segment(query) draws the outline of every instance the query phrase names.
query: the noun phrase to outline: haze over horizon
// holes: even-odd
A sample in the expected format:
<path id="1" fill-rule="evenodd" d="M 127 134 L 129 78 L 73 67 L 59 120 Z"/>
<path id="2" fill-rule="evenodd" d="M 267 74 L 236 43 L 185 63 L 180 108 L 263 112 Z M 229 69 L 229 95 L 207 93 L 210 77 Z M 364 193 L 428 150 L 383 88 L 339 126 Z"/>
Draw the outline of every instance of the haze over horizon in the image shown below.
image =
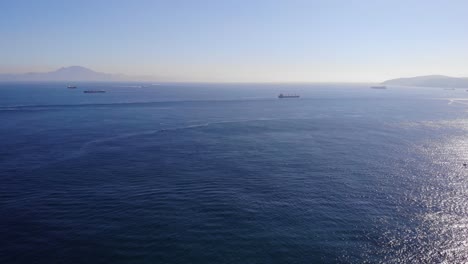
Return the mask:
<path id="1" fill-rule="evenodd" d="M 156 76 L 162 81 L 255 82 L 377 82 L 400 77 L 435 74 L 462 77 L 468 76 L 468 71 L 466 67 L 468 36 L 463 33 L 468 22 L 465 12 L 468 8 L 468 1 L 369 1 L 242 1 L 238 2 L 210 1 L 98 1 L 67 2 L 48 0 L 39 2 L 18 1 L 1 3 L 0 33 L 4 40 L 0 44 L 0 73 L 45 72 L 72 65 L 80 65 L 98 72 Z"/>

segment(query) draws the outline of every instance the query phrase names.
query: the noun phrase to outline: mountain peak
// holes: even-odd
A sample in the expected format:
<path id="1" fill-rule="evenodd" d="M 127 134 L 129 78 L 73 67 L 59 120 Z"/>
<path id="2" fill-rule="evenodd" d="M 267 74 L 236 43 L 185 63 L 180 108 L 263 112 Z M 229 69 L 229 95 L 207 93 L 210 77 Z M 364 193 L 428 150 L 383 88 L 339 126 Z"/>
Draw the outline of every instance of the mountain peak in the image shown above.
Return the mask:
<path id="1" fill-rule="evenodd" d="M 388 80 L 382 83 L 388 85 L 407 86 L 430 87 L 437 87 L 464 88 L 468 87 L 468 78 L 462 78 L 452 77 L 441 75 L 429 75 L 425 76 L 421 76 Z"/>
<path id="2" fill-rule="evenodd" d="M 46 72 L 31 72 L 23 74 L 0 74 L 0 81 L 62 81 L 66 82 L 85 81 L 136 81 L 147 80 L 154 81 L 156 78 L 152 76 L 129 76 L 121 74 L 112 74 L 100 72 L 97 72 L 91 69 L 82 66 L 74 65 L 72 66 L 62 67 L 54 71 Z"/>
<path id="3" fill-rule="evenodd" d="M 111 74 L 96 72 L 90 69 L 80 66 L 71 66 L 67 67 L 63 67 L 51 72 L 33 73 L 35 72 L 24 74 L 8 75 L 4 75 L 0 76 L 0 80 L 15 81 L 77 81 L 118 81 L 124 79 L 124 76 L 119 76 Z"/>
<path id="4" fill-rule="evenodd" d="M 64 67 L 60 68 L 53 72 L 70 73 L 78 73 L 82 72 L 91 73 L 96 73 L 96 72 L 92 70 L 82 66 L 71 66 L 67 67 Z"/>

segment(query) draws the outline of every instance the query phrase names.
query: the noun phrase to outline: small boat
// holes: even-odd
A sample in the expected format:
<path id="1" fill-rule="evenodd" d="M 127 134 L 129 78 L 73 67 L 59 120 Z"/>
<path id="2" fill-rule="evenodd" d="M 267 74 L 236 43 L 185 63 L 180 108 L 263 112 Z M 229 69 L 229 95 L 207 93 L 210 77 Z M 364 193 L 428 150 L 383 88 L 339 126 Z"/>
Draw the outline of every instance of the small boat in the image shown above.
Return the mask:
<path id="1" fill-rule="evenodd" d="M 101 90 L 87 90 L 83 91 L 83 93 L 104 93 L 107 91 Z"/>
<path id="2" fill-rule="evenodd" d="M 282 93 L 278 95 L 279 100 L 280 99 L 287 98 L 298 98 L 301 96 L 294 94 L 282 94 Z"/>
<path id="3" fill-rule="evenodd" d="M 70 85 L 68 86 L 67 87 L 67 88 L 72 89 L 76 89 L 77 87 L 78 86 Z"/>
<path id="4" fill-rule="evenodd" d="M 387 87 L 385 86 L 371 86 L 371 89 L 387 89 Z"/>

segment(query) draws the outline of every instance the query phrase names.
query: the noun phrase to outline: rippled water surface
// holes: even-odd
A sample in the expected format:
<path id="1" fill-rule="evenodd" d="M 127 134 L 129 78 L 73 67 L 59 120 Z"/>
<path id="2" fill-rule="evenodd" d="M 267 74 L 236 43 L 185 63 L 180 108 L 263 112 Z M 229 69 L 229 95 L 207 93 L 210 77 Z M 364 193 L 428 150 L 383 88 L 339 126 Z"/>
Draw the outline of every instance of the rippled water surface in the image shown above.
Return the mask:
<path id="1" fill-rule="evenodd" d="M 424 89 L 391 87 L 386 90 L 373 90 L 364 85 L 267 85 L 165 84 L 161 85 L 81 83 L 76 90 L 66 89 L 66 83 L 14 84 L 2 83 L 0 87 L 0 243 L 0 263 L 363 263 L 461 263 L 468 258 L 468 174 L 462 163 L 468 163 L 468 94 L 463 90 Z M 300 99 L 275 99 L 279 92 L 302 94 Z M 82 89 L 106 89 L 106 94 L 83 94 Z"/>

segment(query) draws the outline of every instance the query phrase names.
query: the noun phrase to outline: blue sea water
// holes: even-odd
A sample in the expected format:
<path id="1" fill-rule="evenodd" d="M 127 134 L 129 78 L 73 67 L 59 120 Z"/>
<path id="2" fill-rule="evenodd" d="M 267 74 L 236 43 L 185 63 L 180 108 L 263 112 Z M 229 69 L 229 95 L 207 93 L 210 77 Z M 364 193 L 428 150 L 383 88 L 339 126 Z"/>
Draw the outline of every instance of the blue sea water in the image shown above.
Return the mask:
<path id="1" fill-rule="evenodd" d="M 463 89 L 411 88 L 390 87 L 386 90 L 371 90 L 367 85 L 321 84 L 165 84 L 79 83 L 77 89 L 67 89 L 64 83 L 1 83 L 0 89 L 0 263 L 442 263 L 460 263 L 468 259 L 468 174 L 462 164 L 468 161 L 468 94 Z M 276 99 L 279 92 L 302 94 L 300 99 Z M 83 94 L 84 89 L 106 89 L 105 94 Z"/>

